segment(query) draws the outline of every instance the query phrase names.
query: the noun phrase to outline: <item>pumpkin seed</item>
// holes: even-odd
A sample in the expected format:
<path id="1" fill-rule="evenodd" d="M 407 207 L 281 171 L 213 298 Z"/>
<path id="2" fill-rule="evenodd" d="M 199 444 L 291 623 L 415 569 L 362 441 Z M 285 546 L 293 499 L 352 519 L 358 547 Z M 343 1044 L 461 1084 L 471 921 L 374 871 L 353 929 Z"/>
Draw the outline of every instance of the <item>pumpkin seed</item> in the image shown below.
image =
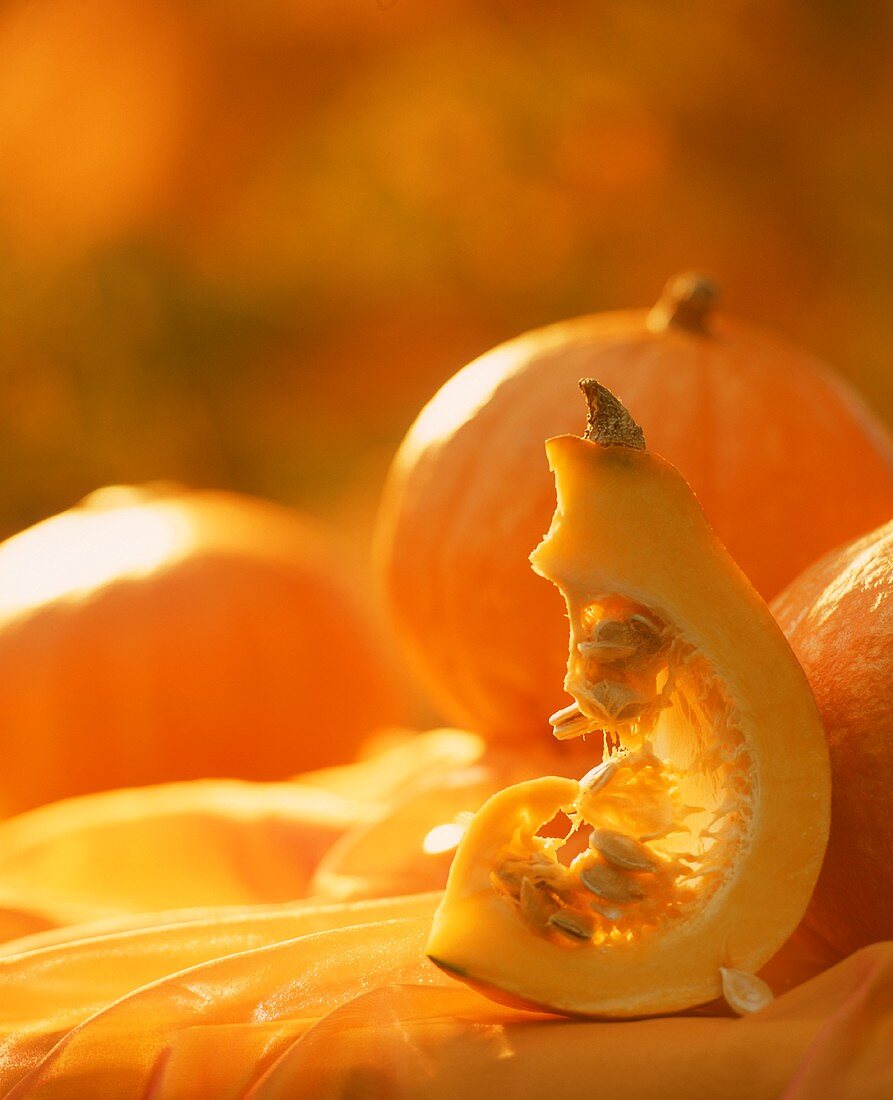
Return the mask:
<path id="1" fill-rule="evenodd" d="M 522 877 L 516 865 L 503 865 L 495 868 L 494 873 L 499 884 L 509 892 L 517 896 L 521 886 Z"/>
<path id="2" fill-rule="evenodd" d="M 534 852 L 529 859 L 519 858 L 508 858 L 496 867 L 494 872 L 499 882 L 517 896 L 521 887 L 522 880 L 529 878 L 536 887 L 542 886 L 552 891 L 557 895 L 562 895 L 567 889 L 568 871 L 562 864 Z"/>
<path id="3" fill-rule="evenodd" d="M 553 735 L 560 740 L 570 739 L 580 736 L 597 728 L 596 723 L 589 717 L 583 714 L 577 704 L 574 703 L 550 715 L 549 722 L 553 729 Z"/>
<path id="4" fill-rule="evenodd" d="M 603 680 L 587 685 L 586 690 L 586 701 L 596 710 L 601 712 L 611 723 L 631 721 L 639 716 L 646 704 L 646 700 L 624 684 L 613 680 Z"/>
<path id="5" fill-rule="evenodd" d="M 618 664 L 627 660 L 635 654 L 636 650 L 632 646 L 614 645 L 604 642 L 589 641 L 578 643 L 577 650 L 584 657 L 591 657 L 604 664 Z"/>
<path id="6" fill-rule="evenodd" d="M 610 759 L 594 767 L 581 778 L 580 785 L 586 794 L 593 794 L 604 788 L 614 776 L 619 766 L 619 759 Z"/>
<path id="7" fill-rule="evenodd" d="M 654 872 L 658 866 L 658 860 L 646 846 L 633 838 L 606 828 L 598 828 L 593 830 L 590 836 L 590 846 L 597 851 L 613 866 L 627 871 Z"/>
<path id="8" fill-rule="evenodd" d="M 594 901 L 590 903 L 590 907 L 606 919 L 616 923 L 623 915 L 623 911 L 613 906 L 603 905 Z"/>
<path id="9" fill-rule="evenodd" d="M 535 881 L 560 894 L 567 884 L 568 873 L 566 868 L 559 862 L 542 857 L 534 856 L 528 864 L 524 873 Z"/>
<path id="10" fill-rule="evenodd" d="M 720 968 L 722 983 L 723 995 L 730 1008 L 739 1016 L 751 1014 L 765 1007 L 774 1000 L 774 995 L 767 983 L 755 975 L 732 968 Z"/>
<path id="11" fill-rule="evenodd" d="M 591 938 L 594 931 L 594 923 L 589 916 L 572 911 L 564 910 L 554 913 L 548 920 L 549 925 L 574 938 L 581 940 L 587 940 Z"/>
<path id="12" fill-rule="evenodd" d="M 593 632 L 593 641 L 609 645 L 622 645 L 635 649 L 635 642 L 629 624 L 622 620 L 605 618 L 596 623 Z"/>
<path id="13" fill-rule="evenodd" d="M 657 651 L 664 643 L 661 629 L 651 620 L 637 613 L 630 616 L 629 623 L 630 629 L 637 639 L 639 649 L 652 653 Z"/>
<path id="14" fill-rule="evenodd" d="M 545 927 L 559 907 L 558 901 L 543 883 L 534 881 L 531 877 L 523 877 L 521 884 L 519 898 L 520 911 L 523 917 L 531 924 L 538 928 Z"/>
<path id="15" fill-rule="evenodd" d="M 617 620 L 603 619 L 595 625 L 591 639 L 578 644 L 578 651 L 585 656 L 591 656 L 608 663 L 626 660 L 637 652 L 638 640 L 627 623 Z"/>
<path id="16" fill-rule="evenodd" d="M 644 898 L 644 891 L 640 883 L 630 877 L 628 873 L 604 863 L 594 863 L 585 868 L 580 875 L 581 882 L 588 890 L 604 900 L 623 904 Z"/>
<path id="17" fill-rule="evenodd" d="M 663 641 L 659 627 L 641 614 L 633 614 L 628 620 L 604 619 L 595 624 L 590 640 L 577 644 L 578 651 L 585 656 L 590 656 L 601 662 L 611 664 L 631 662 L 639 665 L 642 660 L 634 661 L 634 658 L 651 658 L 661 650 Z"/>

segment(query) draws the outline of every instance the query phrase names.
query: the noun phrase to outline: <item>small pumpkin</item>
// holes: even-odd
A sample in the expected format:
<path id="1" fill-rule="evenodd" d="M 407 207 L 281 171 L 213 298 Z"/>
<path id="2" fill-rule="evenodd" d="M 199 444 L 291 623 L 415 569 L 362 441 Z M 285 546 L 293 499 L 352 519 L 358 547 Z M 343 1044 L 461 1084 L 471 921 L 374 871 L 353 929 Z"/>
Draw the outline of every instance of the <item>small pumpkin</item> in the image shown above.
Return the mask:
<path id="1" fill-rule="evenodd" d="M 713 534 L 688 485 L 672 465 L 645 449 L 641 431 L 612 394 L 589 383 L 592 412 L 587 438 L 560 436 L 546 444 L 559 500 L 551 528 L 531 557 L 535 569 L 561 588 L 571 627 L 565 687 L 575 702 L 552 717 L 557 736 L 566 738 L 604 729 L 608 755 L 580 781 L 549 776 L 513 786 L 493 796 L 475 817 L 459 846 L 427 946 L 428 955 L 440 966 L 495 998 L 585 1016 L 628 1017 L 668 1013 L 724 996 L 739 1013 L 762 1006 L 770 992 L 754 974 L 790 936 L 805 910 L 819 870 L 828 832 L 830 785 L 828 757 L 820 720 L 803 672 L 767 608 Z"/>
<path id="2" fill-rule="evenodd" d="M 803 351 L 758 328 L 715 313 L 713 287 L 702 277 L 684 276 L 671 282 L 655 309 L 599 314 L 532 331 L 485 354 L 448 381 L 416 419 L 393 462 L 379 521 L 377 555 L 387 601 L 402 642 L 444 711 L 462 725 L 507 740 L 541 733 L 543 718 L 557 707 L 567 627 L 557 595 L 531 575 L 525 563 L 551 509 L 552 487 L 540 455 L 543 439 L 575 430 L 573 406 L 578 378 L 591 372 L 618 394 L 647 433 L 651 450 L 675 464 L 690 484 L 718 536 L 764 598 L 770 598 L 819 555 L 886 520 L 893 511 L 893 443 L 878 421 L 832 372 Z"/>
<path id="3" fill-rule="evenodd" d="M 400 716 L 397 691 L 368 611 L 340 568 L 329 538 L 315 523 L 286 508 L 233 493 L 116 487 L 99 491 L 77 506 L 0 544 L 0 812 L 3 816 L 64 796 L 110 788 L 209 776 L 267 779 L 352 758 L 365 735 Z"/>
<path id="4" fill-rule="evenodd" d="M 833 776 L 831 833 L 822 870 L 805 923 L 842 955 L 879 940 L 893 939 L 893 817 L 890 812 L 893 763 L 893 521 L 821 559 L 802 574 L 773 602 L 773 611 L 806 672 L 825 724 Z"/>

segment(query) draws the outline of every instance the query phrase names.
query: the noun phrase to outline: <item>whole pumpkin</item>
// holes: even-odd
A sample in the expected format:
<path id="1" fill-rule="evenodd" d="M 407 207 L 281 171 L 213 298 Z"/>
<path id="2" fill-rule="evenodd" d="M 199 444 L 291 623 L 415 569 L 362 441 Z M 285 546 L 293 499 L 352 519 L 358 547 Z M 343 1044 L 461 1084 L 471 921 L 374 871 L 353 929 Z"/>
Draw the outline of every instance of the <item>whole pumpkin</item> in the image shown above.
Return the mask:
<path id="1" fill-rule="evenodd" d="M 824 721 L 832 766 L 832 810 L 830 838 L 823 867 L 805 922 L 842 955 L 871 943 L 893 938 L 893 821 L 890 810 L 893 773 L 893 526 L 892 522 L 823 558 L 795 580 L 773 604 L 774 613 L 805 670 Z"/>
<path id="2" fill-rule="evenodd" d="M 98 491 L 77 506 L 0 543 L 0 813 L 7 814 L 68 795 L 109 788 L 207 776 L 266 779 L 352 758 L 364 735 L 399 716 L 394 682 L 366 607 L 348 583 L 326 534 L 312 521 L 284 507 L 232 493 L 115 487 Z"/>
<path id="3" fill-rule="evenodd" d="M 893 441 L 856 396 L 821 363 L 770 333 L 714 313 L 713 285 L 700 276 L 681 276 L 670 282 L 655 309 L 593 315 L 536 330 L 491 350 L 451 378 L 422 411 L 398 451 L 387 484 L 378 528 L 377 555 L 387 600 L 400 636 L 442 708 L 458 721 L 498 738 L 542 733 L 550 713 L 567 703 L 560 689 L 566 657 L 566 620 L 558 594 L 531 573 L 526 560 L 548 525 L 553 508 L 552 484 L 544 453 L 544 439 L 577 430 L 578 379 L 591 374 L 617 394 L 644 429 L 651 448 L 677 466 L 692 487 L 714 530 L 764 598 L 771 598 L 803 568 L 826 550 L 877 525 L 893 513 Z"/>

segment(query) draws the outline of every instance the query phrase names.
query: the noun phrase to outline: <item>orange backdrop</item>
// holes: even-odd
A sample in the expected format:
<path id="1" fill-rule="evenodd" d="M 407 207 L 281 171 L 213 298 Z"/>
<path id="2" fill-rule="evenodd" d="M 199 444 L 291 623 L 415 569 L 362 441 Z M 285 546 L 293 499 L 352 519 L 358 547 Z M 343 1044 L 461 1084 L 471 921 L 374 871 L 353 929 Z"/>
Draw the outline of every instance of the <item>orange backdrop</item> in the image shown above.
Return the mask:
<path id="1" fill-rule="evenodd" d="M 888 420 L 893 420 L 893 376 L 886 367 L 893 336 L 893 128 L 893 71 L 886 62 L 893 12 L 889 5 L 736 1 L 693 14 L 685 3 L 485 0 L 217 0 L 8 0 L 0 14 L 0 463 L 0 534 L 8 533 L 63 507 L 102 483 L 164 478 L 246 490 L 307 507 L 365 534 L 387 458 L 421 402 L 463 361 L 526 327 L 588 310 L 650 303 L 671 271 L 696 265 L 719 276 L 730 310 L 776 327 L 837 365 Z"/>

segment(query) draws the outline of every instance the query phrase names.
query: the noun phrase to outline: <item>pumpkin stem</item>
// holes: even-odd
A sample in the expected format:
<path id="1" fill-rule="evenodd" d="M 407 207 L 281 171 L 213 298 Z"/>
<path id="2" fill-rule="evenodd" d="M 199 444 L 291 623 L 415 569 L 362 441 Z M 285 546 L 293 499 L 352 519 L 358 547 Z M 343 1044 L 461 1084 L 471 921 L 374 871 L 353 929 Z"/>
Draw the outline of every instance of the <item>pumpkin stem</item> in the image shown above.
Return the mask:
<path id="1" fill-rule="evenodd" d="M 671 327 L 681 328 L 692 333 L 707 335 L 709 318 L 716 304 L 718 293 L 715 282 L 707 276 L 691 272 L 686 272 L 675 276 L 668 281 L 658 301 L 648 315 L 647 326 L 651 332 L 662 332 Z"/>
<path id="2" fill-rule="evenodd" d="M 636 449 L 644 450 L 646 446 L 643 430 L 634 420 L 618 398 L 610 391 L 595 380 L 590 378 L 580 379 L 579 385 L 587 400 L 587 424 L 583 438 L 604 446 L 624 446 Z"/>

